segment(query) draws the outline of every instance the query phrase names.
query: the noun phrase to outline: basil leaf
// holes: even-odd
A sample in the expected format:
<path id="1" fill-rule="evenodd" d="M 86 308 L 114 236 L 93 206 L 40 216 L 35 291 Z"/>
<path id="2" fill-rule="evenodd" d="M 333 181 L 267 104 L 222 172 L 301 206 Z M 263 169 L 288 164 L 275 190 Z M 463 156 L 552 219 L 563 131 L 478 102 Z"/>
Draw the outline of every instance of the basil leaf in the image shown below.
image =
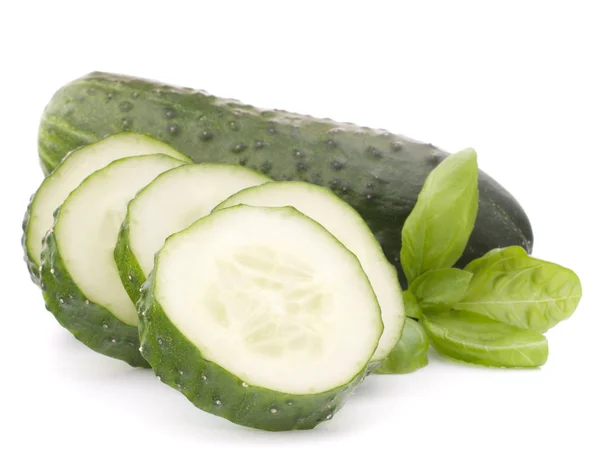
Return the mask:
<path id="1" fill-rule="evenodd" d="M 401 339 L 383 363 L 375 372 L 377 374 L 405 374 L 413 372 L 427 365 L 428 363 L 427 353 L 429 345 L 427 337 L 421 325 L 410 318 L 406 318 Z"/>
<path id="2" fill-rule="evenodd" d="M 462 300 L 466 293 L 473 274 L 469 272 L 455 268 L 447 268 L 445 269 L 429 271 L 416 278 L 410 286 L 409 289 L 414 295 L 421 310 L 426 313 L 433 311 L 446 311 L 452 309 L 456 304 Z"/>
<path id="3" fill-rule="evenodd" d="M 573 271 L 558 265 L 511 251 L 494 254 L 486 263 L 477 266 L 465 298 L 453 308 L 474 312 L 516 327 L 531 329 L 543 332 L 570 316 L 575 310 L 581 297 L 582 291 L 580 280 Z M 499 257 L 504 254 L 504 258 Z"/>
<path id="4" fill-rule="evenodd" d="M 450 357 L 468 362 L 487 366 L 510 367 L 537 367 L 542 365 L 546 362 L 548 355 L 548 346 L 546 338 L 537 331 L 513 327 L 474 313 L 462 311 L 453 311 L 426 315 L 422 323 L 425 330 L 434 348 L 439 352 Z"/>
<path id="5" fill-rule="evenodd" d="M 429 174 L 419 195 L 417 201 L 402 230 L 402 247 L 400 255 L 402 266 L 409 283 L 425 272 L 432 270 L 452 267 L 462 254 L 473 229 L 478 205 L 478 171 L 476 153 L 473 149 L 466 149 L 450 156 L 444 160 Z"/>
<path id="6" fill-rule="evenodd" d="M 527 252 L 520 246 L 508 246 L 510 247 L 492 249 L 480 258 L 473 260 L 465 266 L 464 270 L 474 273 L 483 268 L 502 259 L 512 257 L 520 257 L 527 256 Z"/>
<path id="7" fill-rule="evenodd" d="M 413 318 L 418 320 L 422 317 L 422 313 L 418 303 L 415 297 L 411 291 L 408 290 L 403 292 L 403 296 L 405 315 L 407 317 Z"/>

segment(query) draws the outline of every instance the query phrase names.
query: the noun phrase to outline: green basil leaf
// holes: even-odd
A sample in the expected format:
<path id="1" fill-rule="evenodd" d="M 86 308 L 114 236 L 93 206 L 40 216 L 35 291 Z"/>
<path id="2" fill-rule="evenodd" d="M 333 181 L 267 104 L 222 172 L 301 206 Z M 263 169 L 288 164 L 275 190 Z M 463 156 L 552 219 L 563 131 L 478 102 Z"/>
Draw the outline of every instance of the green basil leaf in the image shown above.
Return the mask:
<path id="1" fill-rule="evenodd" d="M 424 316 L 422 324 L 434 348 L 443 355 L 468 362 L 487 366 L 508 367 L 537 367 L 542 365 L 546 362 L 548 355 L 548 346 L 546 338 L 537 331 L 513 327 L 474 313 L 462 311 L 452 311 Z"/>
<path id="2" fill-rule="evenodd" d="M 421 325 L 410 318 L 406 318 L 401 339 L 380 367 L 376 370 L 375 374 L 405 374 L 413 372 L 427 365 L 428 362 L 427 353 L 429 345 L 428 339 Z"/>
<path id="3" fill-rule="evenodd" d="M 451 309 L 464 298 L 473 274 L 467 271 L 455 268 L 448 268 L 444 269 L 436 270 L 426 272 L 415 279 L 410 286 L 409 289 L 415 297 L 419 307 L 425 313 L 433 311 L 446 311 Z"/>
<path id="4" fill-rule="evenodd" d="M 504 258 L 497 258 L 504 253 L 500 251 L 476 269 L 465 298 L 453 308 L 474 312 L 516 327 L 536 330 L 543 332 L 570 316 L 575 310 L 581 298 L 582 290 L 578 276 L 571 270 L 555 264 L 513 252 L 506 252 Z"/>
<path id="5" fill-rule="evenodd" d="M 417 201 L 402 230 L 402 247 L 400 255 L 402 266 L 409 283 L 425 272 L 432 270 L 452 267 L 462 254 L 473 229 L 478 207 L 478 171 L 476 153 L 473 149 L 466 149 L 450 156 L 444 160 L 429 174 L 419 195 Z"/>
<path id="6" fill-rule="evenodd" d="M 512 257 L 522 257 L 527 256 L 527 252 L 520 246 L 508 246 L 510 247 L 492 249 L 480 258 L 473 260 L 465 266 L 464 270 L 475 274 L 478 270 L 490 265 L 502 259 Z"/>
<path id="7" fill-rule="evenodd" d="M 422 317 L 422 313 L 418 303 L 415 297 L 411 291 L 407 290 L 408 291 L 403 291 L 403 296 L 405 315 L 407 317 L 413 318 L 418 320 Z"/>

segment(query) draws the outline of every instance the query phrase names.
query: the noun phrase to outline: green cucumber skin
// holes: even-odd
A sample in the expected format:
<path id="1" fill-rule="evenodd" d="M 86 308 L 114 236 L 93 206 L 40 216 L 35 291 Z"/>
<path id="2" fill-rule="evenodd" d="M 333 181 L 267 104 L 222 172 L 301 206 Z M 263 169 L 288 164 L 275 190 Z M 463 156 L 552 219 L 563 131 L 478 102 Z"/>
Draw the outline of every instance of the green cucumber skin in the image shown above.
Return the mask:
<path id="1" fill-rule="evenodd" d="M 51 230 L 44 239 L 41 258 L 41 287 L 47 309 L 53 314 L 60 324 L 68 330 L 80 341 L 93 350 L 100 353 L 123 361 L 134 367 L 149 367 L 148 363 L 141 355 L 139 351 L 139 338 L 137 328 L 123 323 L 104 307 L 89 301 L 73 281 L 64 264 L 53 232 Z"/>
<path id="2" fill-rule="evenodd" d="M 33 194 L 30 199 L 29 203 L 26 210 L 22 224 L 22 232 L 21 243 L 24 253 L 24 260 L 26 264 L 31 280 L 39 287 L 41 283 L 40 276 L 40 268 L 33 260 L 30 255 L 28 251 L 27 244 L 27 232 L 29 225 L 31 217 L 31 209 L 35 194 Z"/>
<path id="3" fill-rule="evenodd" d="M 114 257 L 121 281 L 132 302 L 136 305 L 141 295 L 140 290 L 146 279 L 145 275 L 130 247 L 129 234 L 130 230 L 129 225 L 129 209 L 127 215 L 120 229 L 116 246 L 114 252 Z"/>
<path id="4" fill-rule="evenodd" d="M 312 429 L 324 421 L 330 420 L 343 405 L 347 397 L 365 377 L 364 370 L 347 384 L 323 393 L 307 395 L 293 395 L 254 386 L 243 384 L 243 380 L 216 364 L 203 358 L 202 353 L 175 327 L 153 295 L 154 281 L 154 272 L 151 272 L 141 291 L 141 296 L 137 305 L 140 324 L 141 353 L 150 364 L 159 380 L 181 392 L 198 408 L 244 426 L 270 431 L 280 431 L 300 429 Z"/>
<path id="5" fill-rule="evenodd" d="M 405 220 L 412 210 L 427 175 L 448 154 L 435 147 L 383 131 L 279 111 L 262 111 L 235 101 L 219 99 L 201 91 L 174 87 L 151 81 L 106 73 L 92 73 L 59 89 L 45 109 L 39 129 L 39 155 L 46 173 L 53 169 L 67 152 L 107 135 L 125 130 L 148 134 L 171 145 L 199 162 L 241 164 L 259 171 L 276 180 L 301 180 L 328 187 L 358 211 L 370 227 L 381 244 L 387 257 L 399 270 L 402 282 L 406 284 L 399 264 L 400 233 Z M 463 266 L 493 248 L 519 245 L 531 253 L 533 242 L 533 233 L 527 216 L 516 200 L 492 178 L 480 171 L 479 183 L 480 191 L 479 212 L 473 233 L 458 266 Z"/>

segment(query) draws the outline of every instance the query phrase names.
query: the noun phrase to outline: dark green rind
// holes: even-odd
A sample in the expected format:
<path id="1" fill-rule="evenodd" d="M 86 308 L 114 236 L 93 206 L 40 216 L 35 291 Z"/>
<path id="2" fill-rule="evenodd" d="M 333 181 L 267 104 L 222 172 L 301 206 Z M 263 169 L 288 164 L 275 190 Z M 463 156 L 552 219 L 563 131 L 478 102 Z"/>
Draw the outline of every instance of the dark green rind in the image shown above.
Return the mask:
<path id="1" fill-rule="evenodd" d="M 121 281 L 132 302 L 137 303 L 141 295 L 140 290 L 146 279 L 145 275 L 130 247 L 129 236 L 130 229 L 129 226 L 129 213 L 121 226 L 116 246 L 114 252 L 114 257 L 118 270 Z"/>
<path id="2" fill-rule="evenodd" d="M 77 339 L 96 352 L 124 361 L 133 367 L 149 367 L 148 362 L 139 354 L 139 340 L 137 328 L 123 323 L 104 307 L 89 301 L 73 281 L 64 264 L 52 230 L 44 238 L 41 259 L 41 286 L 47 309 L 53 314 L 60 324 L 72 333 Z"/>
<path id="3" fill-rule="evenodd" d="M 263 111 L 234 101 L 221 99 L 187 88 L 178 88 L 147 80 L 103 73 L 92 73 L 61 88 L 46 107 L 39 130 L 39 153 L 47 174 L 67 152 L 109 134 L 126 130 L 149 134 L 188 154 L 197 162 L 213 162 L 245 165 L 278 180 L 301 180 L 328 187 L 360 213 L 382 245 L 387 258 L 396 265 L 405 284 L 399 263 L 400 235 L 404 222 L 411 211 L 427 175 L 448 154 L 436 147 L 383 131 L 279 111 Z M 529 220 L 518 202 L 492 178 L 479 172 L 479 211 L 474 230 L 463 256 L 456 266 L 463 266 L 493 248 L 518 244 L 531 253 L 533 236 Z"/>
<path id="4" fill-rule="evenodd" d="M 313 428 L 322 422 L 330 419 L 343 405 L 349 394 L 363 380 L 365 373 L 361 373 L 347 384 L 323 393 L 307 395 L 293 395 L 250 385 L 244 386 L 244 381 L 218 365 L 203 358 L 202 353 L 173 325 L 152 293 L 156 282 L 152 271 L 146 282 L 142 287 L 141 297 L 138 303 L 138 313 L 142 355 L 146 358 L 161 381 L 181 392 L 197 407 L 212 414 L 220 416 L 236 424 L 269 431 L 278 431 Z"/>
<path id="5" fill-rule="evenodd" d="M 27 240 L 27 231 L 29 226 L 29 222 L 31 217 L 31 208 L 35 195 L 34 193 L 30 199 L 29 203 L 26 210 L 22 224 L 22 229 L 23 233 L 21 237 L 21 243 L 24 253 L 24 260 L 28 269 L 29 274 L 32 281 L 39 287 L 41 283 L 40 278 L 40 269 L 38 265 L 32 260 L 28 251 L 26 242 Z"/>

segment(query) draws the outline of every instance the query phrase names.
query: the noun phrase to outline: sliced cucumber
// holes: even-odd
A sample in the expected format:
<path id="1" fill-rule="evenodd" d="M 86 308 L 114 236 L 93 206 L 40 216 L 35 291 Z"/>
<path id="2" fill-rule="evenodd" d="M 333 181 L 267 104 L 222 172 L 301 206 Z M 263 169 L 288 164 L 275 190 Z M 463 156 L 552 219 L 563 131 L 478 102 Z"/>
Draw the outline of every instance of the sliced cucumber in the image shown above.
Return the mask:
<path id="1" fill-rule="evenodd" d="M 113 162 L 89 176 L 71 193 L 56 213 L 54 226 L 45 237 L 42 251 L 41 284 L 47 307 L 62 325 L 70 331 L 81 341 L 96 351 L 125 361 L 133 366 L 148 366 L 139 353 L 136 311 L 121 283 L 113 254 L 120 225 L 125 217 L 127 204 L 137 191 L 154 179 L 160 173 L 186 163 L 162 154 L 124 158 Z"/>
<path id="2" fill-rule="evenodd" d="M 115 160 L 125 157 L 158 153 L 162 153 L 177 159 L 192 162 L 189 158 L 173 149 L 168 145 L 149 136 L 131 133 L 119 133 L 100 140 L 94 143 L 75 150 L 66 156 L 61 163 L 42 183 L 38 190 L 34 195 L 28 207 L 23 224 L 23 244 L 25 251 L 25 259 L 33 281 L 39 285 L 39 270 L 42 241 L 43 237 L 52 226 L 54 212 L 74 189 L 89 175 Z"/>
<path id="3" fill-rule="evenodd" d="M 234 195 L 219 205 L 217 209 L 225 208 L 240 204 L 270 207 L 284 206 L 289 205 L 321 224 L 352 252 L 357 256 L 373 287 L 381 308 L 384 330 L 378 348 L 373 357 L 374 364 L 384 360 L 397 344 L 400 338 L 404 321 L 404 308 L 402 294 L 396 270 L 387 260 L 379 244 L 362 218 L 354 209 L 340 199 L 328 189 L 303 182 L 274 182 L 246 189 Z"/>
<path id="4" fill-rule="evenodd" d="M 186 165 L 162 174 L 146 187 L 129 203 L 127 216 L 121 228 L 117 245 L 115 249 L 115 258 L 124 287 L 134 303 L 139 299 L 139 289 L 152 269 L 155 254 L 162 246 L 166 238 L 172 234 L 186 228 L 195 221 L 209 214 L 216 205 L 240 190 L 268 182 L 269 178 L 245 167 L 234 165 L 203 164 L 199 165 Z"/>
<path id="5" fill-rule="evenodd" d="M 376 348 L 383 329 L 378 303 L 368 280 L 355 256 L 319 224 L 290 207 L 268 208 L 241 205 L 219 211 L 201 219 L 188 228 L 169 237 L 155 259 L 155 266 L 144 286 L 138 304 L 142 353 L 161 380 L 183 393 L 199 408 L 246 426 L 269 430 L 308 429 L 333 416 L 349 393 L 363 378 L 369 361 Z"/>

